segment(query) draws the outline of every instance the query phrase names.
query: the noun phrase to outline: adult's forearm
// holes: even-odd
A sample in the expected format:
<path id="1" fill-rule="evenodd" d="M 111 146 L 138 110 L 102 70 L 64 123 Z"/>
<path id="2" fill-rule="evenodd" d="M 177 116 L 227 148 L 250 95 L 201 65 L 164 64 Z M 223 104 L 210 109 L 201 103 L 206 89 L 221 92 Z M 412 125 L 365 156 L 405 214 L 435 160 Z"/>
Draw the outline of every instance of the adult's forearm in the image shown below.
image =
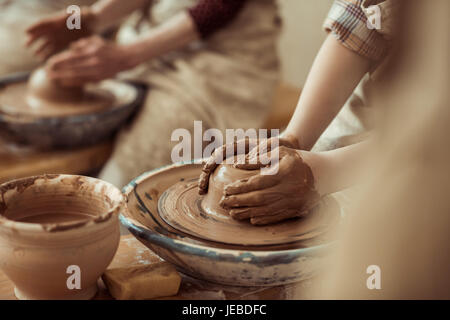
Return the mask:
<path id="1" fill-rule="evenodd" d="M 302 149 L 306 150 L 310 150 L 320 136 L 337 114 L 362 78 L 369 70 L 370 66 L 370 61 L 341 45 L 333 36 L 329 35 L 322 46 L 314 62 L 307 79 L 294 114 L 284 134 L 293 135 L 299 140 Z"/>
<path id="2" fill-rule="evenodd" d="M 149 31 L 149 34 L 136 42 L 128 45 L 127 46 L 133 65 L 138 65 L 149 60 L 160 56 L 173 50 L 182 48 L 194 40 L 199 39 L 199 35 L 196 29 L 195 24 L 191 16 L 186 12 L 181 12 L 153 30 Z"/>
<path id="3" fill-rule="evenodd" d="M 319 194 L 324 195 L 336 192 L 344 189 L 362 181 L 364 177 L 364 169 L 369 159 L 367 157 L 368 151 L 370 150 L 371 140 L 367 140 L 353 145 L 329 151 L 316 153 L 305 151 L 300 151 L 302 157 L 306 163 L 310 166 L 314 176 L 315 182 L 315 187 Z"/>
<path id="4" fill-rule="evenodd" d="M 96 18 L 95 27 L 96 31 L 103 31 L 108 28 L 117 24 L 120 20 L 128 15 L 137 9 L 142 7 L 146 4 L 152 0 L 100 0 L 92 5 L 91 9 L 94 14 Z"/>

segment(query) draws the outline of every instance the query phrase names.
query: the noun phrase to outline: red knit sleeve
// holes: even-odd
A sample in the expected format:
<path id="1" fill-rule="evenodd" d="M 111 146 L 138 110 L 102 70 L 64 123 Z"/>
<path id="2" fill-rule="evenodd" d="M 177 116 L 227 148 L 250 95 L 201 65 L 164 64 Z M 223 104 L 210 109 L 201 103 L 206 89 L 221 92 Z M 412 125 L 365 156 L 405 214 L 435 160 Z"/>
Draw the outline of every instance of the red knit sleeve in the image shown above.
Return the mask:
<path id="1" fill-rule="evenodd" d="M 206 38 L 207 37 L 219 29 L 225 26 L 233 20 L 243 7 L 247 0 L 200 0 L 198 4 L 192 8 L 189 9 L 189 13 L 195 22 L 197 29 L 202 38 Z"/>

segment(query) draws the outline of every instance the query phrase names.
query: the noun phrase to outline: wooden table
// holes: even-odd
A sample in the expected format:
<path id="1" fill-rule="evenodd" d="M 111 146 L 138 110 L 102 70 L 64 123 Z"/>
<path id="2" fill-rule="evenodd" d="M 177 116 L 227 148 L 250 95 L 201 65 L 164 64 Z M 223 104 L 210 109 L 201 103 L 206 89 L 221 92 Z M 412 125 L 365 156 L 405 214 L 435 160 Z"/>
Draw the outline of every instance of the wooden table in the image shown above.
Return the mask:
<path id="1" fill-rule="evenodd" d="M 111 155 L 113 144 L 111 141 L 88 147 L 69 150 L 41 151 L 36 151 L 31 148 L 23 147 L 19 147 L 1 140 L 0 141 L 0 183 L 19 178 L 47 173 L 68 174 L 87 174 L 94 173 L 102 168 Z"/>
<path id="2" fill-rule="evenodd" d="M 262 287 L 256 288 L 250 288 L 223 286 L 194 279 L 183 275 L 182 283 L 178 295 L 163 299 L 178 299 L 201 300 L 216 299 L 221 300 L 225 299 L 230 300 L 263 299 L 299 299 L 306 298 L 307 290 L 311 285 L 311 281 L 304 281 L 299 283 L 282 286 L 266 288 Z M 114 268 L 134 265 L 155 263 L 161 259 L 131 235 L 126 235 L 121 237 L 119 248 L 109 268 Z M 12 300 L 16 299 L 13 291 L 13 285 L 5 275 L 0 270 L 0 300 Z M 99 281 L 99 291 L 95 299 L 103 300 L 112 299 L 101 279 Z"/>

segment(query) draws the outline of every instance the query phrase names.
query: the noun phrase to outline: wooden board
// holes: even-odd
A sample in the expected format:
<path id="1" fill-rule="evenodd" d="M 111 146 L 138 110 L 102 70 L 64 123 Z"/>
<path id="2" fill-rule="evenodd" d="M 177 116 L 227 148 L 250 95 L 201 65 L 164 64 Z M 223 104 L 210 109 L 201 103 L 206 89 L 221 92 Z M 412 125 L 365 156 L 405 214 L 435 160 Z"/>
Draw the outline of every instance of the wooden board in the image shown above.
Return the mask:
<path id="1" fill-rule="evenodd" d="M 184 275 L 178 295 L 164 299 L 196 300 L 219 299 L 233 300 L 240 299 L 244 300 L 255 299 L 282 299 L 307 298 L 306 294 L 311 285 L 311 281 L 304 281 L 300 283 L 268 288 L 261 287 L 257 288 L 250 288 L 223 286 L 202 281 L 185 276 Z M 121 237 L 119 248 L 114 259 L 108 268 L 121 267 L 143 264 L 150 264 L 159 261 L 161 259 L 131 235 L 126 235 Z M 4 274 L 0 270 L 0 300 L 11 300 L 16 299 L 13 290 L 13 285 Z M 99 291 L 95 299 L 101 300 L 112 299 L 102 281 L 99 279 Z"/>
<path id="2" fill-rule="evenodd" d="M 74 150 L 67 150 L 40 152 L 25 148 L 16 147 L 0 140 L 0 183 L 19 178 L 47 173 L 72 174 L 88 174 L 100 169 L 106 162 L 110 156 L 113 148 L 113 143 L 109 141 L 98 145 Z"/>

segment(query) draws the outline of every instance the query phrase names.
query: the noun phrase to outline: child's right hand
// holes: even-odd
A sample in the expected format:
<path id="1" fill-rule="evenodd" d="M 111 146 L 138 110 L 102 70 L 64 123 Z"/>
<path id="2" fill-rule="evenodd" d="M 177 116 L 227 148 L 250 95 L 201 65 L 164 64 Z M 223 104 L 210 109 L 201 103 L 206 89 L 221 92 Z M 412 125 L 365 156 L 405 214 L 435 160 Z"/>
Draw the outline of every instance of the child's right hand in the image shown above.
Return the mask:
<path id="1" fill-rule="evenodd" d="M 283 146 L 295 149 L 299 149 L 300 147 L 298 140 L 293 136 L 288 135 L 283 137 L 274 137 L 267 139 L 251 139 L 247 137 L 245 139 L 239 140 L 231 144 L 225 144 L 215 150 L 213 154 L 207 160 L 204 164 L 199 180 L 198 186 L 199 190 L 199 194 L 206 194 L 208 190 L 209 178 L 219 164 L 220 165 L 227 157 L 227 150 L 233 150 L 233 155 L 238 155 L 240 150 L 239 146 L 244 145 L 244 149 L 246 154 L 246 162 L 251 157 L 257 157 L 261 154 L 265 153 L 269 150 L 271 150 L 272 143 L 274 143 L 275 139 L 278 139 L 278 146 Z"/>
<path id="2" fill-rule="evenodd" d="M 278 163 L 269 168 L 265 175 L 259 174 L 239 180 L 225 186 L 224 193 L 219 205 L 229 211 L 231 217 L 240 220 L 250 219 L 251 224 L 262 225 L 274 223 L 291 218 L 305 216 L 318 201 L 320 197 L 315 188 L 315 178 L 311 167 L 311 163 L 307 163 L 303 157 L 303 151 L 283 146 L 275 150 Z M 236 167 L 246 170 L 254 169 L 254 165 L 243 164 Z M 257 163 L 259 158 L 250 158 L 252 163 Z M 264 167 L 263 163 L 259 163 L 258 168 Z M 270 158 L 270 151 L 265 155 Z"/>

